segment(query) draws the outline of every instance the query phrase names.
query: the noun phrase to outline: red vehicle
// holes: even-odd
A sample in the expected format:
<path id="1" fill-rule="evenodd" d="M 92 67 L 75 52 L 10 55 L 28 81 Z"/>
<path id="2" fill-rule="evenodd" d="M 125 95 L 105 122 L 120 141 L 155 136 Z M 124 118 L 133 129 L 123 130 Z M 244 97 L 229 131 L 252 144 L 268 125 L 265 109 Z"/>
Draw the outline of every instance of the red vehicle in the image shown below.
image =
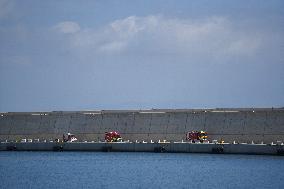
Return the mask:
<path id="1" fill-rule="evenodd" d="M 195 141 L 199 140 L 202 144 L 203 142 L 203 141 L 207 140 L 207 132 L 203 131 L 190 131 L 192 132 L 188 132 L 186 135 L 186 140 L 191 141 L 194 143 L 195 143 Z"/>
<path id="2" fill-rule="evenodd" d="M 119 133 L 115 131 L 110 131 L 112 132 L 105 132 L 105 141 L 108 142 L 118 142 L 122 140 L 122 138 Z"/>

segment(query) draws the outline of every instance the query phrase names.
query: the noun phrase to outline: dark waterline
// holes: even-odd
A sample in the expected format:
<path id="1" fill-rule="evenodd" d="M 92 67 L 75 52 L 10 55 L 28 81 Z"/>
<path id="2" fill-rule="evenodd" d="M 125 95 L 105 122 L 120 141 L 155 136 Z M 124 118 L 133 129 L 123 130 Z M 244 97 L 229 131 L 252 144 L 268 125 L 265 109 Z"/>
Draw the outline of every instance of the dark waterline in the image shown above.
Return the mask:
<path id="1" fill-rule="evenodd" d="M 111 153 L 89 152 L 0 152 L 0 188 L 106 188 L 199 188 L 274 188 L 283 188 L 284 184 L 284 158 L 277 156 L 232 155 L 193 154 L 149 153 Z"/>

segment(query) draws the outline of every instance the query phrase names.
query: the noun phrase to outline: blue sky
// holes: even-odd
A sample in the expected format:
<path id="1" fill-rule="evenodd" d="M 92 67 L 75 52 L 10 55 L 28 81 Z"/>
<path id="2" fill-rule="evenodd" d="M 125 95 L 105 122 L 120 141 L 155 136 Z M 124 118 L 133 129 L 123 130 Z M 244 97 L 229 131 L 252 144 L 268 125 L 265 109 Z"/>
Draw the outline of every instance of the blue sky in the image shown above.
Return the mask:
<path id="1" fill-rule="evenodd" d="M 47 1 L 27 0 L 23 1 L 0 0 L 0 111 L 30 111 L 126 109 L 178 108 L 265 107 L 284 107 L 284 1 L 270 0 L 228 0 L 178 0 L 149 0 L 139 1 L 125 0 L 59 1 L 51 0 Z"/>

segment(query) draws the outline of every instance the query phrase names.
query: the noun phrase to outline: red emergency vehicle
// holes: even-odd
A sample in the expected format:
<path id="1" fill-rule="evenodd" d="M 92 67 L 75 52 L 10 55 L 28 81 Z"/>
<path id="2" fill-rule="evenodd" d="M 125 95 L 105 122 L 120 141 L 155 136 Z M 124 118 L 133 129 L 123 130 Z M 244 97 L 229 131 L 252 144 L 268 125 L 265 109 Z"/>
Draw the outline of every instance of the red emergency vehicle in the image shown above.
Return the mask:
<path id="1" fill-rule="evenodd" d="M 105 141 L 108 142 L 118 142 L 122 140 L 122 138 L 119 133 L 115 131 L 110 131 L 112 132 L 105 132 Z"/>
<path id="2" fill-rule="evenodd" d="M 200 141 L 202 144 L 206 139 L 207 141 L 207 132 L 203 131 L 190 131 L 192 132 L 188 132 L 186 135 L 186 140 L 190 141 L 194 143 L 196 142 L 194 141 Z"/>

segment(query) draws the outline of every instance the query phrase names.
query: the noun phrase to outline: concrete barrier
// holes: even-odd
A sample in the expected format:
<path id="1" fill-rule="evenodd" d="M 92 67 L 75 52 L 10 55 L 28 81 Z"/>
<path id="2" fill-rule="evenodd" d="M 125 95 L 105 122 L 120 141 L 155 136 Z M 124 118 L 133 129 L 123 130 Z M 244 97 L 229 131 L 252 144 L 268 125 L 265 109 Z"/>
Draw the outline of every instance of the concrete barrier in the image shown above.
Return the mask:
<path id="1" fill-rule="evenodd" d="M 63 112 L 16 112 L 0 113 L 0 141 L 9 140 L 18 141 L 24 138 L 29 139 L 34 139 L 47 140 L 51 139 L 62 138 L 62 134 L 68 132 L 74 133 L 80 141 L 97 141 L 104 140 L 104 133 L 107 131 L 119 131 L 125 140 L 136 141 L 134 140 L 150 142 L 151 141 L 166 140 L 171 142 L 185 140 L 185 133 L 192 130 L 204 130 L 208 132 L 209 141 L 222 139 L 231 143 L 235 141 L 239 143 L 245 142 L 250 144 L 252 140 L 256 143 L 268 143 L 280 141 L 284 141 L 284 109 L 278 109 L 204 109 L 166 110 L 149 110 L 93 111 Z"/>
<path id="2" fill-rule="evenodd" d="M 91 151 L 114 152 L 157 152 L 180 153 L 204 153 L 227 154 L 244 154 L 267 155 L 284 155 L 284 145 L 277 145 L 255 144 L 215 144 L 211 143 L 205 144 L 183 143 L 103 143 L 87 142 L 79 143 L 81 142 L 71 143 L 55 143 L 48 142 L 44 143 L 0 143 L 0 151 Z"/>

